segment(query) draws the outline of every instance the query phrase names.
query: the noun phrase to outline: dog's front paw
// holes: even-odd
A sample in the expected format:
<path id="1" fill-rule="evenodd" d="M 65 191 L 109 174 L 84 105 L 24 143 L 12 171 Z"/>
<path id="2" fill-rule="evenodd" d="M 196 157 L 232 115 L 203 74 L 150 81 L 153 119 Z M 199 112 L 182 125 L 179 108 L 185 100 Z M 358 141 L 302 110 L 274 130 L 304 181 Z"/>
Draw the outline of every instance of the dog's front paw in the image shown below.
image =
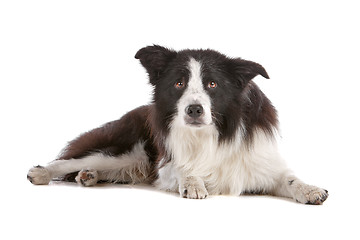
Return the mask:
<path id="1" fill-rule="evenodd" d="M 319 188 L 315 186 L 307 185 L 304 184 L 304 185 L 299 186 L 296 196 L 296 200 L 301 203 L 308 204 L 316 205 L 320 205 L 327 199 L 328 195 L 329 195 L 327 190 Z"/>
<path id="2" fill-rule="evenodd" d="M 98 181 L 98 174 L 96 170 L 92 170 L 84 169 L 80 171 L 75 179 L 77 182 L 83 186 L 87 187 L 96 185 Z"/>
<path id="3" fill-rule="evenodd" d="M 51 177 L 49 172 L 46 168 L 39 165 L 30 169 L 27 175 L 27 179 L 32 183 L 36 185 L 47 185 L 51 181 Z"/>
<path id="4" fill-rule="evenodd" d="M 179 190 L 182 197 L 192 199 L 203 199 L 207 197 L 208 196 L 208 192 L 205 186 L 204 187 L 204 183 L 200 178 L 192 177 L 188 177 L 182 185 L 181 185 Z"/>
<path id="5" fill-rule="evenodd" d="M 182 193 L 182 197 L 192 199 L 203 199 L 207 197 L 208 195 L 208 193 L 205 187 L 199 187 L 201 188 L 194 186 L 189 186 L 183 190 Z"/>

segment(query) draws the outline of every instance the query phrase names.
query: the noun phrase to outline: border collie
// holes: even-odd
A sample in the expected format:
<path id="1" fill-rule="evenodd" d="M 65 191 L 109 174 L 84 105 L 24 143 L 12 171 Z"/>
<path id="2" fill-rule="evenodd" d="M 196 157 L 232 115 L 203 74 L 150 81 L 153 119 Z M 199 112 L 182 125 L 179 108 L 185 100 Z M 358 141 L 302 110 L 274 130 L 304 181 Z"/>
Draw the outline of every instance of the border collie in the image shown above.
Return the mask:
<path id="1" fill-rule="evenodd" d="M 178 192 L 183 198 L 202 199 L 210 195 L 240 195 L 244 193 L 269 194 L 293 199 L 299 203 L 321 204 L 328 198 L 328 190 L 305 184 L 291 173 L 279 154 L 277 147 L 278 125 L 277 113 L 270 101 L 252 80 L 255 76 L 260 75 L 265 78 L 270 78 L 264 68 L 259 64 L 239 58 L 231 58 L 212 50 L 190 50 L 176 51 L 156 45 L 140 49 L 134 57 L 139 60 L 148 73 L 150 83 L 154 88 L 152 103 L 133 110 L 126 114 L 122 118 L 85 133 L 69 143 L 56 159 L 47 166 L 37 166 L 30 169 L 27 176 L 28 180 L 34 184 L 47 184 L 54 179 L 60 179 L 66 181 L 75 181 L 84 186 L 92 186 L 100 182 L 131 183 L 150 183 L 162 190 Z"/>

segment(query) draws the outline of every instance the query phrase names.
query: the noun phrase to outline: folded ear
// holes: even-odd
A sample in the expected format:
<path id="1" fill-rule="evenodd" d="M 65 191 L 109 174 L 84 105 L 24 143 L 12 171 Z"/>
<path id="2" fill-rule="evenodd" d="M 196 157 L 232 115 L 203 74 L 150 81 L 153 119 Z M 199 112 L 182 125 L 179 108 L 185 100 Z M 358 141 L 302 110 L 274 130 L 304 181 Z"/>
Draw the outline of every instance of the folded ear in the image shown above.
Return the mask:
<path id="1" fill-rule="evenodd" d="M 158 45 L 154 45 L 152 46 L 148 46 L 144 48 L 141 49 L 136 53 L 135 58 L 140 60 L 140 61 L 143 66 L 147 71 L 149 75 L 150 83 L 154 85 L 156 81 L 164 70 L 170 61 L 172 59 L 176 57 L 177 53 L 177 52 L 171 50 Z"/>
<path id="2" fill-rule="evenodd" d="M 260 75 L 265 78 L 269 80 L 269 77 L 266 71 L 260 64 L 250 61 L 244 60 L 239 58 L 237 59 L 233 59 L 234 63 L 234 70 L 236 77 L 239 81 L 241 87 L 245 87 L 248 83 L 251 80 L 258 75 Z"/>

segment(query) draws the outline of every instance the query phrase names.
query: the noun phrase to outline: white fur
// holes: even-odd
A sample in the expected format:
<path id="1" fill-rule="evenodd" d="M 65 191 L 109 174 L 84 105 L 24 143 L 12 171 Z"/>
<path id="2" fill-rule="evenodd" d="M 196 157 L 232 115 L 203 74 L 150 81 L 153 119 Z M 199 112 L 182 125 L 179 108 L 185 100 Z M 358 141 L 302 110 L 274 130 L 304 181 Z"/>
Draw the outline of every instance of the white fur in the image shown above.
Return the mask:
<path id="1" fill-rule="evenodd" d="M 159 168 L 158 173 L 158 178 L 154 184 L 158 189 L 162 190 L 175 192 L 178 191 L 179 185 L 178 179 L 180 178 L 177 171 L 175 165 L 174 167 L 174 162 L 169 162 L 164 166 Z M 159 164 L 159 166 L 162 166 L 165 159 L 162 159 Z"/>
<path id="2" fill-rule="evenodd" d="M 27 177 L 33 184 L 40 185 L 44 185 L 48 184 L 51 180 L 51 177 L 49 171 L 45 168 L 40 166 L 36 166 L 36 167 L 31 168 L 28 173 Z"/>
<path id="3" fill-rule="evenodd" d="M 200 177 L 196 177 L 190 176 L 191 177 L 186 177 L 181 179 L 181 181 L 179 185 L 179 191 L 182 197 L 194 199 L 203 199 L 207 197 L 208 196 L 208 192 L 204 184 L 204 182 Z"/>
<path id="4" fill-rule="evenodd" d="M 243 138 L 241 127 L 238 131 L 233 141 L 225 143 L 218 143 L 218 133 L 214 126 L 203 127 L 199 129 L 181 126 L 174 124 L 171 129 L 170 134 L 166 142 L 166 148 L 172 154 L 169 156 L 172 160 L 159 170 L 159 177 L 155 184 L 159 189 L 174 191 L 178 191 L 181 196 L 189 198 L 205 198 L 208 194 L 213 195 L 225 194 L 236 195 L 249 191 L 261 192 L 279 196 L 291 198 L 301 203 L 321 204 L 326 200 L 328 193 L 326 190 L 306 184 L 294 176 L 288 168 L 278 152 L 277 143 L 276 139 L 268 136 L 262 130 L 256 129 L 252 146 L 245 146 L 242 140 Z"/>
<path id="5" fill-rule="evenodd" d="M 177 184 L 181 181 L 182 177 L 193 176 L 199 177 L 203 180 L 208 191 L 211 195 L 222 194 L 240 195 L 244 191 L 250 191 L 258 190 L 272 192 L 277 185 L 279 178 L 288 172 L 286 165 L 278 153 L 275 140 L 270 139 L 266 134 L 259 130 L 255 133 L 253 146 L 249 148 L 242 143 L 241 130 L 238 131 L 234 141 L 226 143 L 218 143 L 218 133 L 214 126 L 205 127 L 200 129 L 185 127 L 173 126 L 167 142 L 167 148 L 172 154 L 172 162 L 167 164 L 159 173 L 160 177 L 157 183 L 160 188 L 170 179 L 178 177 L 178 181 L 171 180 L 172 183 Z M 182 186 L 171 186 L 171 189 L 175 189 Z"/>

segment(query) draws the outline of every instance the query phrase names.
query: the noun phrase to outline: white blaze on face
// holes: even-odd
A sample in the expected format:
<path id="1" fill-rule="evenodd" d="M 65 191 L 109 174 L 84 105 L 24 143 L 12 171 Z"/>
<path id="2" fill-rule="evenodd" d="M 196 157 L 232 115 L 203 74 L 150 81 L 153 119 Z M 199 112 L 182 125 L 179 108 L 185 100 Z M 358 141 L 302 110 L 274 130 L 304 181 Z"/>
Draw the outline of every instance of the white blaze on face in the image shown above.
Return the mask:
<path id="1" fill-rule="evenodd" d="M 203 113 L 201 117 L 197 120 L 203 125 L 209 125 L 212 123 L 211 110 L 211 100 L 204 88 L 201 73 L 201 63 L 192 58 L 188 62 L 188 68 L 190 72 L 189 80 L 186 88 L 184 93 L 178 102 L 177 107 L 178 111 L 178 115 L 176 120 L 185 125 L 189 124 L 189 117 L 186 110 L 190 105 L 201 105 L 203 109 Z"/>

